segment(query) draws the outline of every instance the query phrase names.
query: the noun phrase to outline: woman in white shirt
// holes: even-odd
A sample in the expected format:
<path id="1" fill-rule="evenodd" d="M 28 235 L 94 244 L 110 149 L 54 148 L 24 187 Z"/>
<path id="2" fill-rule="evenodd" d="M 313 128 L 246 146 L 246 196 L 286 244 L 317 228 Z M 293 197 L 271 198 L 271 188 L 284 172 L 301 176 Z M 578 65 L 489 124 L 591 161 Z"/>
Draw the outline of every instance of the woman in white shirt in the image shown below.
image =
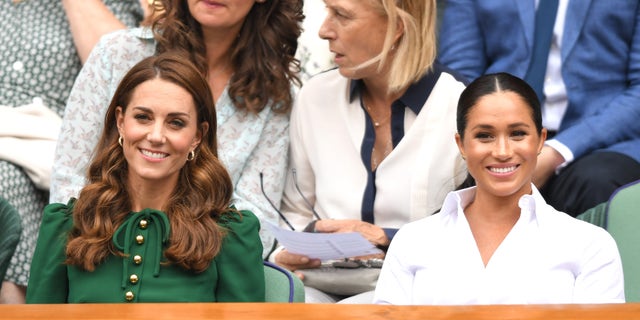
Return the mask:
<path id="1" fill-rule="evenodd" d="M 462 93 L 458 104 L 456 141 L 470 173 L 476 181 L 477 186 L 448 194 L 440 213 L 409 224 L 400 229 L 390 246 L 376 289 L 374 302 L 384 304 L 431 304 L 435 305 L 577 303 L 599 303 L 624 302 L 623 273 L 620 258 L 615 241 L 604 229 L 573 218 L 547 205 L 532 182 L 534 169 L 546 136 L 546 129 L 542 128 L 540 104 L 533 90 L 521 79 L 505 73 L 482 76 L 470 84 Z"/>
<path id="2" fill-rule="evenodd" d="M 286 181 L 282 205 L 284 216 L 296 230 L 303 230 L 317 215 L 321 219 L 315 225 L 315 232 L 331 233 L 358 232 L 375 245 L 386 248 L 400 226 L 438 211 L 447 193 L 460 185 L 468 175 L 451 136 L 455 133 L 455 109 L 460 92 L 464 89 L 464 83 L 449 70 L 435 61 L 436 45 L 435 33 L 436 17 L 435 0 L 325 0 L 327 15 L 319 31 L 320 37 L 327 40 L 337 68 L 317 75 L 305 83 L 298 94 L 291 116 L 289 174 Z M 280 265 L 301 275 L 312 271 L 299 270 L 320 267 L 320 261 L 279 248 L 271 254 L 271 259 Z M 332 297 L 308 288 L 306 302 L 332 302 L 344 297 Z M 361 301 L 371 302 L 372 293 Z"/>

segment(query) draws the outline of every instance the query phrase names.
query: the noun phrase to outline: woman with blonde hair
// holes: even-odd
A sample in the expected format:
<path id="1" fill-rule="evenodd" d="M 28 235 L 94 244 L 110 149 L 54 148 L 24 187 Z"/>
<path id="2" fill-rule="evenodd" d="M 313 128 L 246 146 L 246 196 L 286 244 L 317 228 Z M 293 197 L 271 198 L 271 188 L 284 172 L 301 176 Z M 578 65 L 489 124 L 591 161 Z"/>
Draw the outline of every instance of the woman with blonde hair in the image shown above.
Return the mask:
<path id="1" fill-rule="evenodd" d="M 292 113 L 290 134 L 291 140 L 290 165 L 283 202 L 283 214 L 298 231 L 314 220 L 314 210 L 321 220 L 315 222 L 314 231 L 329 233 L 358 232 L 376 246 L 386 248 L 398 228 L 404 224 L 437 212 L 446 194 L 460 185 L 466 177 L 466 169 L 451 138 L 455 132 L 455 109 L 458 97 L 464 86 L 450 71 L 435 62 L 435 40 L 436 9 L 435 0 L 325 0 L 328 14 L 319 32 L 320 37 L 328 40 L 330 49 L 335 55 L 336 69 L 317 75 L 307 82 L 299 93 Z M 321 261 L 302 255 L 293 254 L 279 247 L 270 257 L 273 261 L 296 272 L 305 280 L 305 269 L 320 267 Z M 307 301 L 332 302 L 358 292 L 328 292 L 331 288 L 323 287 L 318 290 L 307 288 Z M 360 302 L 371 302 L 371 298 L 364 297 Z"/>

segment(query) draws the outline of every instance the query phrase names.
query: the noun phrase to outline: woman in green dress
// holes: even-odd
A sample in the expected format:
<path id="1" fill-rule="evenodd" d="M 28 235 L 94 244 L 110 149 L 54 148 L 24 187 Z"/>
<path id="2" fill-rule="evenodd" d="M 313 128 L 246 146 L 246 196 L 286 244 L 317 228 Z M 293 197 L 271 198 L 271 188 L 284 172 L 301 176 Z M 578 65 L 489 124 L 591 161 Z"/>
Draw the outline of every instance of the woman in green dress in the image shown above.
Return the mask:
<path id="1" fill-rule="evenodd" d="M 166 53 L 155 57 L 146 58 L 131 69 L 119 84 L 105 117 L 104 129 L 89 168 L 88 182 L 77 199 L 72 199 L 66 204 L 53 203 L 46 207 L 32 264 L 26 303 L 66 303 L 264 301 L 264 279 L 258 219 L 249 211 L 238 211 L 230 205 L 233 189 L 229 175 L 217 156 L 216 123 L 213 99 L 207 82 L 189 60 L 178 54 Z"/>

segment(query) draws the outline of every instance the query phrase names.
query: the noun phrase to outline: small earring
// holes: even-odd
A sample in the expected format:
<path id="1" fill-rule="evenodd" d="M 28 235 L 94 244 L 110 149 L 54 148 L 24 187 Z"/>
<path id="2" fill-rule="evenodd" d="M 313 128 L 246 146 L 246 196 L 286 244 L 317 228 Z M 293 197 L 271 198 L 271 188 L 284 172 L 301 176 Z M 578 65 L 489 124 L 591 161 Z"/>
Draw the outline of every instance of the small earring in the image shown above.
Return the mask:
<path id="1" fill-rule="evenodd" d="M 191 161 L 195 159 L 195 151 L 193 150 L 191 151 L 190 151 L 187 157 L 187 161 Z"/>
<path id="2" fill-rule="evenodd" d="M 121 146 L 123 146 L 123 137 L 121 136 L 119 136 L 118 140 L 118 144 Z"/>
<path id="3" fill-rule="evenodd" d="M 461 158 L 466 161 L 466 157 L 463 155 L 461 155 Z"/>

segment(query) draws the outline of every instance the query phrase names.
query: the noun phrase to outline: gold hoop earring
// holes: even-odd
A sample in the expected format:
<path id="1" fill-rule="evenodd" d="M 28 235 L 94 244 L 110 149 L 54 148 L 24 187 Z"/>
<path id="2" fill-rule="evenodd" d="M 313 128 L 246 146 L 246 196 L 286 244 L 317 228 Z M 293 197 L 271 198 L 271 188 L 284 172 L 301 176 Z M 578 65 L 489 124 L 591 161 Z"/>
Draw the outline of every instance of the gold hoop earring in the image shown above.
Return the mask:
<path id="1" fill-rule="evenodd" d="M 187 161 L 191 161 L 195 159 L 195 150 L 191 150 L 193 151 L 190 151 L 187 157 Z"/>
<path id="2" fill-rule="evenodd" d="M 123 146 L 123 137 L 121 136 L 119 136 L 118 140 L 118 144 L 121 146 Z"/>

